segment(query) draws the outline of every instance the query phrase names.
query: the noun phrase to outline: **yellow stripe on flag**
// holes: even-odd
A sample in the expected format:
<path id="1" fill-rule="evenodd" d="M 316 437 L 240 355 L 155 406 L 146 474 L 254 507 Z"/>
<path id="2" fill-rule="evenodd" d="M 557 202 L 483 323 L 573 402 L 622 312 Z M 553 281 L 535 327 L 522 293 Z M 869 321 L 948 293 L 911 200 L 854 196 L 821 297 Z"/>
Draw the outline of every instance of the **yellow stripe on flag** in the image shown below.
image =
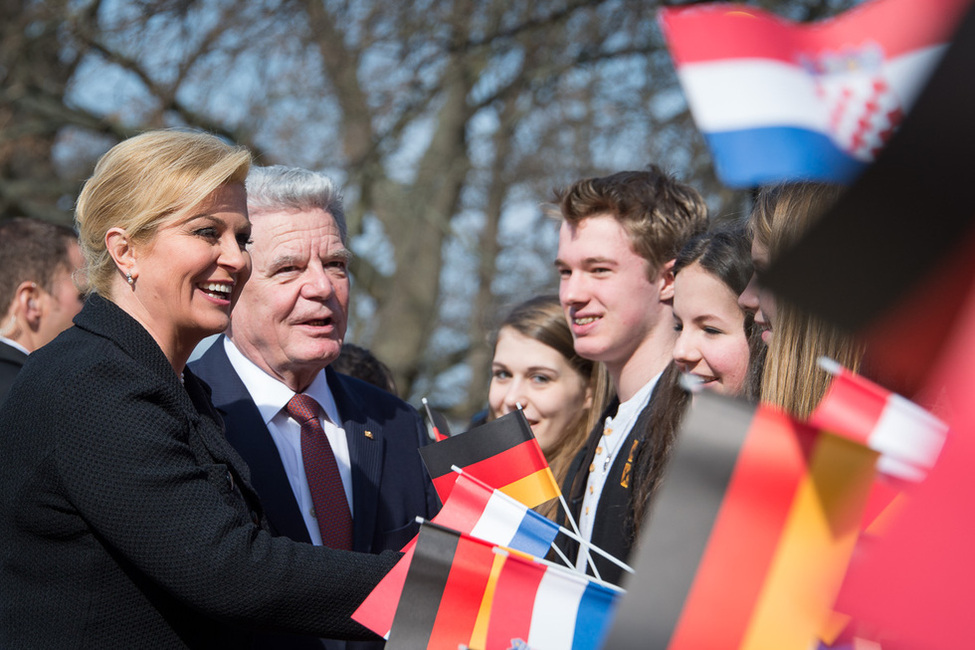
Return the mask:
<path id="1" fill-rule="evenodd" d="M 485 590 L 468 646 L 472 650 L 483 650 L 486 646 L 486 642 L 491 610 L 497 583 L 502 568 L 506 560 L 506 555 L 502 553 L 496 553 L 494 559 Z"/>
<path id="2" fill-rule="evenodd" d="M 559 497 L 560 491 L 550 468 L 547 466 L 498 490 L 531 508 L 535 507 L 551 499 Z"/>
<path id="3" fill-rule="evenodd" d="M 873 478 L 877 453 L 849 440 L 823 433 L 819 435 L 812 453 L 808 471 L 799 486 L 765 583 L 741 646 L 742 650 L 807 650 L 828 619 L 857 538 L 860 522 Z"/>

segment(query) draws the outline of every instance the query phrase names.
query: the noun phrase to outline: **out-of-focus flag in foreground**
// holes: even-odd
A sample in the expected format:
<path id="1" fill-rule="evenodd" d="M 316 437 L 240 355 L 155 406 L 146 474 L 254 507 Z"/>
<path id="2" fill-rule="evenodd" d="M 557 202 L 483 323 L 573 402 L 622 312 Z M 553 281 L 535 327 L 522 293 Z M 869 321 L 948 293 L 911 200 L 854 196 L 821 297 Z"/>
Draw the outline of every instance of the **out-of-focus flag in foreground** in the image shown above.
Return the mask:
<path id="1" fill-rule="evenodd" d="M 845 436 L 880 453 L 877 468 L 879 472 L 898 479 L 915 482 L 922 480 L 934 465 L 943 446 L 948 429 L 947 424 L 916 404 L 844 368 L 832 360 L 821 359 L 820 364 L 833 376 L 829 389 L 808 419 L 811 426 Z"/>
<path id="2" fill-rule="evenodd" d="M 970 647 L 975 636 L 975 620 L 970 611 L 975 596 L 975 560 L 971 551 L 975 542 L 975 491 L 971 485 L 972 468 L 975 463 L 975 403 L 971 373 L 975 359 L 975 284 L 962 302 L 954 333 L 946 342 L 943 356 L 933 372 L 931 385 L 939 387 L 951 431 L 938 462 L 924 482 L 908 491 L 894 518 L 884 528 L 882 536 L 863 539 L 835 608 L 850 615 L 882 640 L 883 648 L 941 650 Z"/>
<path id="3" fill-rule="evenodd" d="M 420 448 L 420 453 L 442 502 L 446 503 L 458 474 L 451 468 L 455 466 L 530 507 L 534 507 L 560 495 L 560 490 L 536 439 L 522 411 L 520 409 L 466 432 Z"/>
<path id="4" fill-rule="evenodd" d="M 971 0 L 874 0 L 831 19 L 811 24 L 795 24 L 753 7 L 725 3 L 663 9 L 659 15 L 691 112 L 710 149 L 719 179 L 731 187 L 748 187 L 788 180 L 851 181 L 876 155 L 915 100 Z"/>
<path id="5" fill-rule="evenodd" d="M 465 474 L 457 476 L 449 498 L 432 521 L 436 524 L 470 535 L 495 545 L 513 549 L 534 556 L 544 557 L 559 531 L 556 524 L 502 493 Z M 389 632 L 415 550 L 415 540 L 403 548 L 405 555 L 363 602 L 353 615 L 353 619 L 384 637 Z"/>
<path id="6" fill-rule="evenodd" d="M 767 285 L 778 295 L 863 337 L 867 346 L 869 366 L 883 385 L 916 400 L 946 421 L 950 430 L 935 466 L 921 484 L 906 489 L 899 507 L 880 535 L 862 538 L 835 609 L 853 616 L 855 625 L 878 636 L 885 650 L 968 648 L 975 637 L 975 620 L 970 611 L 975 598 L 975 517 L 975 490 L 970 482 L 975 461 L 975 405 L 972 372 L 975 362 L 975 221 L 970 194 L 972 153 L 975 149 L 975 85 L 970 83 L 975 67 L 975 10 L 969 11 L 945 56 L 915 106 L 885 152 L 797 244 L 774 262 L 766 273 Z M 840 264 L 823 264 L 824 260 L 840 260 Z"/>
<path id="7" fill-rule="evenodd" d="M 606 647 L 617 649 L 639 648 L 700 649 L 809 649 L 832 623 L 832 608 L 859 533 L 859 525 L 873 479 L 877 453 L 846 438 L 823 433 L 772 410 L 702 391 L 695 396 L 639 546 L 636 574 L 629 582 Z"/>
<path id="8" fill-rule="evenodd" d="M 618 592 L 568 569 L 550 566 L 510 554 L 496 546 L 436 525 L 424 524 L 418 536 L 415 551 L 387 645 L 390 650 L 424 648 L 451 650 L 466 647 L 488 650 L 508 650 L 512 648 L 544 648 L 572 650 L 596 650 L 603 639 Z"/>

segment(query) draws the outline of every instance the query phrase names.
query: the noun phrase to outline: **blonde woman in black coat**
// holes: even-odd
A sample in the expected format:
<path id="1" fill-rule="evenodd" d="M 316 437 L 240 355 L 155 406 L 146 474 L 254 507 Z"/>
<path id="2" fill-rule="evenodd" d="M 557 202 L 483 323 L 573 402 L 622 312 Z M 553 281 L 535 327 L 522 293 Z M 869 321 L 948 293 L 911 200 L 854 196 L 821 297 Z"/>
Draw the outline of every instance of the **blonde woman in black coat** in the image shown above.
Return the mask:
<path id="1" fill-rule="evenodd" d="M 253 629 L 281 630 L 335 638 L 377 638 L 348 617 L 398 557 L 395 553 L 373 556 L 312 546 L 269 535 L 245 464 L 225 440 L 207 388 L 184 367 L 199 340 L 225 329 L 235 300 L 250 271 L 244 180 L 250 164 L 250 153 L 205 134 L 180 131 L 143 133 L 116 146 L 101 159 L 79 198 L 76 215 L 92 293 L 71 328 L 28 359 L 0 412 L 0 648 L 206 648 L 247 647 Z"/>

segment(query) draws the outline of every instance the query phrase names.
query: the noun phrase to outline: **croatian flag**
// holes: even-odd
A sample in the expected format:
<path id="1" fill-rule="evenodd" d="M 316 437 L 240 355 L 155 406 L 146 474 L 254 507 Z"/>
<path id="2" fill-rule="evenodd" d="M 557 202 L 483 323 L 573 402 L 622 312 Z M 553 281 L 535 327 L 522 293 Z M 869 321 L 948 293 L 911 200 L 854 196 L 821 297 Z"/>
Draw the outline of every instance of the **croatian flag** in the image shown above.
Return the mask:
<path id="1" fill-rule="evenodd" d="M 876 156 L 916 98 L 941 55 L 955 27 L 971 0 L 874 0 L 832 19 L 806 25 L 793 23 L 749 6 L 722 4 L 662 9 L 661 23 L 692 114 L 711 151 L 718 177 L 730 187 L 750 187 L 782 181 L 807 180 L 848 183 Z"/>
<path id="2" fill-rule="evenodd" d="M 512 556 L 503 564 L 494 588 L 493 599 L 487 632 L 483 647 L 487 650 L 544 650 L 595 650 L 602 647 L 610 626 L 615 605 L 621 592 L 566 569 L 544 565 Z"/>

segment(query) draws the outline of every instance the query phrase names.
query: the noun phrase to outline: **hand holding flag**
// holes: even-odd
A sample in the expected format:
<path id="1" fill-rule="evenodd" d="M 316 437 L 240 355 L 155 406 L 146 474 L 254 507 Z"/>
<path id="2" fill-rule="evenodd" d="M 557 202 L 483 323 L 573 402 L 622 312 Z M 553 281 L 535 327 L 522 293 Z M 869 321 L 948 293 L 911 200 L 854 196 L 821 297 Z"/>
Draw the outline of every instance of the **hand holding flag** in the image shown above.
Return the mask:
<path id="1" fill-rule="evenodd" d="M 423 648 L 451 650 L 464 646 L 487 650 L 507 650 L 513 647 L 558 648 L 592 650 L 599 648 L 609 624 L 612 608 L 621 590 L 568 570 L 543 562 L 522 558 L 475 538 L 432 524 L 424 524 L 417 539 L 416 552 L 410 567 L 387 645 L 388 650 Z"/>

